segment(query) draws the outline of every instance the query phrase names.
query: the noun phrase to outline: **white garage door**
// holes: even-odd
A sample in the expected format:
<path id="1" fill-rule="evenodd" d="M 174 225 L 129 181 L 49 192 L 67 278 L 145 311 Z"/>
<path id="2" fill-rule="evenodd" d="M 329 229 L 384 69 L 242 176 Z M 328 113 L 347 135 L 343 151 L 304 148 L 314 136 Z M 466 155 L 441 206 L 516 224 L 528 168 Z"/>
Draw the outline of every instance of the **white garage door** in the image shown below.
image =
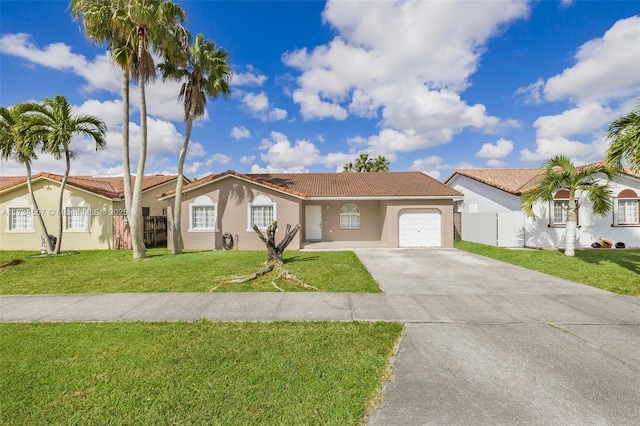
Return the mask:
<path id="1" fill-rule="evenodd" d="M 433 209 L 412 209 L 401 211 L 399 217 L 399 247 L 441 247 L 441 222 L 440 211 Z"/>

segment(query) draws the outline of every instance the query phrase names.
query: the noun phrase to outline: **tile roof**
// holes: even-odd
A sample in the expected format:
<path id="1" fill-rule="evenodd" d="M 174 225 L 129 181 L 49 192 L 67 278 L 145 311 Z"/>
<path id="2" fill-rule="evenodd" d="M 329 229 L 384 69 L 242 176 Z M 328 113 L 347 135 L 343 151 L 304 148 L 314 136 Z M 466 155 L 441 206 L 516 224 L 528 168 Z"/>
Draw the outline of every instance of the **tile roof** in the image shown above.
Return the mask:
<path id="1" fill-rule="evenodd" d="M 124 199 L 124 186 L 123 177 L 77 176 L 68 176 L 67 185 L 68 185 L 112 199 Z M 146 175 L 143 181 L 143 192 L 162 184 L 176 180 L 176 175 Z M 0 191 L 1 191 L 26 182 L 26 176 L 19 177 L 10 177 L 13 179 L 6 179 L 0 176 Z M 32 181 L 42 177 L 59 182 L 63 180 L 63 175 L 42 172 L 32 176 Z M 131 177 L 132 187 L 135 183 L 135 176 Z"/>
<path id="2" fill-rule="evenodd" d="M 366 173 L 285 173 L 263 174 L 241 174 L 231 170 L 220 174 L 213 174 L 184 186 L 185 191 L 229 176 L 233 176 L 253 182 L 302 198 L 344 198 L 409 197 L 461 197 L 461 193 L 420 172 L 388 172 Z M 171 196 L 175 191 L 170 191 L 160 196 Z"/>
<path id="3" fill-rule="evenodd" d="M 540 178 L 544 172 L 544 168 L 532 168 L 506 169 L 457 169 L 445 182 L 449 182 L 455 174 L 464 176 L 515 195 L 521 195 L 535 187 Z M 634 172 L 630 169 L 623 169 L 622 174 L 637 178 L 640 178 L 640 174 Z M 605 164 L 603 162 L 588 164 L 580 167 L 596 164 Z"/>

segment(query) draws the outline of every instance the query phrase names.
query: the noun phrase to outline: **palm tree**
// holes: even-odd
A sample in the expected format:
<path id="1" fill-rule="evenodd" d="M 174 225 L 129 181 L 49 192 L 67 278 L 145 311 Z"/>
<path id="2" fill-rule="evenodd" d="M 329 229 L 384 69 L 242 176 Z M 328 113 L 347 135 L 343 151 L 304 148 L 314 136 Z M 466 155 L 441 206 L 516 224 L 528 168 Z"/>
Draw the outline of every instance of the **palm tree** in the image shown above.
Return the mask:
<path id="1" fill-rule="evenodd" d="M 359 155 L 354 164 L 354 170 L 357 172 L 366 172 L 370 171 L 371 166 L 369 156 L 367 153 L 363 153 Z"/>
<path id="2" fill-rule="evenodd" d="M 129 123 L 130 119 L 129 106 L 129 86 L 131 73 L 136 73 L 137 49 L 121 34 L 123 22 L 117 19 L 117 11 L 126 7 L 126 3 L 121 0 L 71 0 L 69 6 L 72 16 L 76 20 L 81 21 L 84 32 L 88 39 L 97 44 L 108 43 L 111 56 L 111 61 L 122 70 L 122 99 L 123 103 L 122 126 L 123 154 L 123 177 L 125 208 L 127 212 L 131 211 L 132 190 L 131 185 L 131 174 L 129 150 Z"/>
<path id="3" fill-rule="evenodd" d="M 529 217 L 534 217 L 533 208 L 535 203 L 539 201 L 552 201 L 555 193 L 561 189 L 568 190 L 569 194 L 568 204 L 566 208 L 567 214 L 565 233 L 565 255 L 573 257 L 575 244 L 577 220 L 577 213 L 580 206 L 576 196 L 578 191 L 585 194 L 592 204 L 594 214 L 603 216 L 612 208 L 611 193 L 607 182 L 615 176 L 615 172 L 605 165 L 599 163 L 577 167 L 565 156 L 556 156 L 545 163 L 544 171 L 536 187 L 524 194 L 521 203 L 521 207 Z M 608 179 L 606 184 L 599 183 L 594 179 L 597 174 L 603 174 Z"/>
<path id="4" fill-rule="evenodd" d="M 389 171 L 389 161 L 383 156 L 378 155 L 375 159 L 371 160 L 371 166 L 370 171 L 375 172 L 385 172 Z"/>
<path id="5" fill-rule="evenodd" d="M 171 249 L 173 254 L 180 254 L 182 250 L 181 235 L 181 214 L 182 192 L 185 160 L 193 123 L 195 119 L 203 116 L 206 110 L 207 95 L 215 99 L 221 95 L 228 99 L 231 93 L 229 83 L 232 76 L 232 70 L 228 63 L 229 56 L 226 51 L 216 46 L 213 41 L 205 40 L 203 34 L 198 34 L 193 44 L 188 50 L 188 62 L 185 67 L 177 67 L 171 62 L 164 63 L 159 66 L 162 72 L 163 78 L 183 82 L 178 97 L 183 100 L 185 123 L 186 127 L 185 134 L 178 161 L 178 177 L 176 185 L 173 219 L 173 245 Z"/>
<path id="6" fill-rule="evenodd" d="M 352 172 L 355 170 L 352 162 L 351 162 L 344 164 L 342 172 Z"/>
<path id="7" fill-rule="evenodd" d="M 13 159 L 22 164 L 26 167 L 27 181 L 27 185 L 33 207 L 33 211 L 37 217 L 43 233 L 42 237 L 48 253 L 52 254 L 54 249 L 42 215 L 37 203 L 33 189 L 31 164 L 33 160 L 37 159 L 37 148 L 42 142 L 29 136 L 26 120 L 28 111 L 34 107 L 35 103 L 20 103 L 9 107 L 0 107 L 0 158 L 4 160 Z"/>
<path id="8" fill-rule="evenodd" d="M 622 168 L 623 159 L 627 160 L 630 167 L 640 173 L 640 102 L 635 109 L 630 112 L 626 115 L 612 122 L 607 131 L 607 139 L 611 142 L 607 153 L 607 162 L 612 165 L 618 168 Z"/>
<path id="9" fill-rule="evenodd" d="M 102 120 L 94 116 L 84 114 L 72 115 L 71 106 L 64 96 L 58 95 L 54 97 L 44 99 L 43 104 L 30 104 L 26 122 L 28 127 L 27 132 L 35 139 L 43 142 L 42 150 L 51 153 L 57 160 L 64 156 L 66 165 L 60 189 L 58 212 L 63 212 L 63 199 L 66 183 L 70 172 L 71 160 L 75 155 L 70 146 L 72 139 L 75 135 L 87 136 L 95 142 L 97 151 L 104 149 L 106 145 L 105 137 L 106 125 Z M 63 215 L 59 213 L 59 231 L 54 254 L 60 254 L 63 231 Z"/>

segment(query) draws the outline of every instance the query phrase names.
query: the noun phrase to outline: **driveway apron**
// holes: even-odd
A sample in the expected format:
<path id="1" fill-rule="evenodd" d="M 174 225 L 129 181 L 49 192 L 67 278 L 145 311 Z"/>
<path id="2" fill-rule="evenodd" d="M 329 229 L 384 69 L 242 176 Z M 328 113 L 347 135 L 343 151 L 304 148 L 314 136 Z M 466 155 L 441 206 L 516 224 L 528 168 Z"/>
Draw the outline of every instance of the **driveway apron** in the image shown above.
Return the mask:
<path id="1" fill-rule="evenodd" d="M 408 321 L 395 358 L 393 379 L 384 387 L 385 398 L 380 406 L 369 413 L 369 425 L 604 425 L 636 425 L 640 415 L 640 298 L 622 296 L 453 249 L 423 249 L 419 250 L 357 250 L 357 255 L 377 280 L 389 298 L 405 301 L 408 312 L 422 309 L 424 321 Z"/>

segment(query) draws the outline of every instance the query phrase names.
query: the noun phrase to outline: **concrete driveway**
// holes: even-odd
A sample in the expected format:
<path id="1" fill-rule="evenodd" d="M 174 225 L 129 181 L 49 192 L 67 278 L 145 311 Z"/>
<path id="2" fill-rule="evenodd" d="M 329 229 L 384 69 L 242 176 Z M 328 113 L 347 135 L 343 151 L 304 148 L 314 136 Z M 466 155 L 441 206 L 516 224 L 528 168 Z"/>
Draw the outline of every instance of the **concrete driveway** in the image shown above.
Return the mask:
<path id="1" fill-rule="evenodd" d="M 391 299 L 405 300 L 407 313 L 422 309 L 422 319 L 431 316 L 433 320 L 408 322 L 394 361 L 394 377 L 385 388 L 385 399 L 379 409 L 370 412 L 369 425 L 513 425 L 638 425 L 640 417 L 640 298 L 621 296 L 453 249 L 426 249 L 422 250 L 356 250 L 357 254 Z"/>

